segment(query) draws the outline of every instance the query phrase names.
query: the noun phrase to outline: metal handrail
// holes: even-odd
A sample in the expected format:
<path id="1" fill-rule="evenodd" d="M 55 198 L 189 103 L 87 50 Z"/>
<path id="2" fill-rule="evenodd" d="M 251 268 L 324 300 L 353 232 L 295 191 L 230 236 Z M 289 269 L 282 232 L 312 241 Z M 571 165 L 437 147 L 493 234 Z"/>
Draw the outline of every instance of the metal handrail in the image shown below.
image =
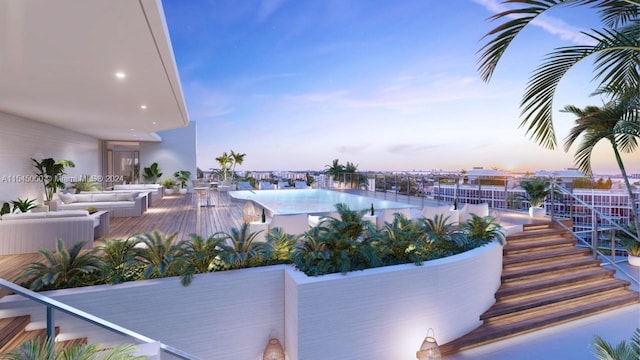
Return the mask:
<path id="1" fill-rule="evenodd" d="M 577 197 L 567 189 L 552 182 L 552 188 L 554 187 L 564 194 L 569 196 L 581 205 L 592 211 L 593 219 L 592 242 L 591 244 L 581 237 L 574 230 L 563 223 L 561 219 L 558 219 L 552 216 L 552 220 L 571 233 L 582 243 L 591 249 L 595 257 L 599 256 L 605 260 L 618 271 L 624 274 L 629 279 L 637 284 L 640 284 L 640 280 L 635 278 L 635 276 L 628 273 L 625 269 L 618 265 L 614 259 L 615 255 L 615 241 L 612 240 L 611 259 L 605 254 L 598 250 L 597 241 L 598 235 L 597 237 L 598 229 L 596 215 L 607 222 L 612 228 L 608 228 L 609 231 L 613 228 L 621 231 L 630 236 L 637 241 L 640 241 L 637 236 L 618 224 L 610 218 L 599 211 L 589 204 Z"/>
<path id="2" fill-rule="evenodd" d="M 47 310 L 46 313 L 47 337 L 51 338 L 55 338 L 55 321 L 54 310 L 60 311 L 103 328 L 134 339 L 143 343 L 155 343 L 155 340 L 123 327 L 56 300 L 30 290 L 16 284 L 0 277 L 0 287 L 41 304 L 45 305 Z M 161 350 L 185 360 L 200 360 L 200 358 L 163 343 L 159 342 Z"/>

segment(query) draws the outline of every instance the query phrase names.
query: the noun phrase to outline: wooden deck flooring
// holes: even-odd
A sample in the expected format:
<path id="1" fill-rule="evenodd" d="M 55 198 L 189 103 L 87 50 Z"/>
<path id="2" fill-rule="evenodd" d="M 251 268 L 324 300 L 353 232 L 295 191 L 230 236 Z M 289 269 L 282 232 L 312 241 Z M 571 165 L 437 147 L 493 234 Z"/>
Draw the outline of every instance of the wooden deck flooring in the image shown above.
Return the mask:
<path id="1" fill-rule="evenodd" d="M 166 196 L 160 200 L 155 200 L 153 205 L 142 217 L 116 218 L 111 218 L 110 230 L 106 238 L 114 238 L 121 239 L 137 234 L 158 230 L 168 234 L 178 233 L 177 240 L 186 239 L 192 233 L 207 237 L 219 231 L 227 231 L 233 227 L 239 228 L 242 224 L 242 211 L 243 201 L 235 200 L 225 195 L 220 199 L 218 194 L 214 192 L 210 203 L 216 206 L 204 207 L 200 204 L 205 204 L 204 200 L 199 201 L 197 194 L 173 195 Z"/>
<path id="2" fill-rule="evenodd" d="M 124 239 L 136 234 L 140 234 L 157 230 L 170 234 L 177 233 L 176 242 L 187 238 L 192 233 L 207 237 L 219 231 L 228 231 L 233 227 L 239 228 L 242 224 L 243 218 L 242 213 L 243 201 L 235 200 L 225 195 L 221 200 L 216 193 L 212 193 L 211 203 L 214 207 L 202 207 L 201 204 L 205 204 L 204 200 L 199 201 L 197 194 L 174 195 L 166 196 L 162 199 L 155 199 L 152 207 L 139 217 L 110 218 L 110 230 L 105 239 Z M 41 256 L 37 253 L 9 255 L 0 255 L 0 278 L 12 281 L 17 277 L 27 264 L 40 260 Z M 7 294 L 0 289 L 0 297 Z"/>

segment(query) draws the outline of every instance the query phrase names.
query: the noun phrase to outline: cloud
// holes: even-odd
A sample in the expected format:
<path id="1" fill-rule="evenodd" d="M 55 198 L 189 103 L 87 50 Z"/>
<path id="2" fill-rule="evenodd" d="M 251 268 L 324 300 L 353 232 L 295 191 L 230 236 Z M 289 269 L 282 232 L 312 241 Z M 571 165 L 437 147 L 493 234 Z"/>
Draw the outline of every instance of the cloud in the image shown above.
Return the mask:
<path id="1" fill-rule="evenodd" d="M 285 0 L 262 0 L 260 6 L 258 18 L 259 23 L 265 21 L 282 6 Z"/>
<path id="2" fill-rule="evenodd" d="M 358 154 L 362 153 L 371 146 L 367 144 L 362 144 L 364 145 L 353 145 L 345 146 L 345 145 L 337 147 L 337 151 L 341 153 L 352 154 Z"/>
<path id="3" fill-rule="evenodd" d="M 234 112 L 231 99 L 226 95 L 219 93 L 214 90 L 205 87 L 201 84 L 197 82 L 191 82 L 185 89 L 185 97 L 189 100 L 187 105 L 190 116 L 191 119 L 195 121 L 200 120 L 207 120 L 229 114 Z"/>
<path id="4" fill-rule="evenodd" d="M 414 144 L 395 144 L 397 145 L 392 145 L 388 147 L 388 152 L 396 154 L 403 154 L 407 153 L 412 154 L 418 152 L 422 152 L 426 150 L 432 150 L 442 148 L 446 148 L 452 145 L 448 144 L 422 144 L 418 145 Z"/>
<path id="5" fill-rule="evenodd" d="M 579 45 L 593 45 L 595 44 L 594 40 L 581 33 L 582 30 L 576 27 L 570 25 L 558 18 L 544 14 L 540 14 L 529 24 L 539 27 L 552 35 L 557 36 L 563 40 L 569 41 Z M 493 13 L 498 13 L 511 9 L 500 0 L 471 0 Z M 516 18 L 516 16 L 512 14 L 511 18 Z"/>

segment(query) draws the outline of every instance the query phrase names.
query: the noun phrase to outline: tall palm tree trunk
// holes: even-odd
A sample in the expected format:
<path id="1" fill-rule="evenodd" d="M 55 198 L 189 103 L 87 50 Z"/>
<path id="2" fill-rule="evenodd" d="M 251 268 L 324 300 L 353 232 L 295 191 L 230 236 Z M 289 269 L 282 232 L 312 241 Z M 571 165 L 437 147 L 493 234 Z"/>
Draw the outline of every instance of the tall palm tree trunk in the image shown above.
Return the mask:
<path id="1" fill-rule="evenodd" d="M 615 140 L 611 141 L 615 156 L 626 186 L 628 193 L 630 201 L 631 209 L 631 214 L 635 223 L 635 225 L 637 240 L 640 241 L 640 222 L 634 201 L 632 189 L 623 163 Z"/>

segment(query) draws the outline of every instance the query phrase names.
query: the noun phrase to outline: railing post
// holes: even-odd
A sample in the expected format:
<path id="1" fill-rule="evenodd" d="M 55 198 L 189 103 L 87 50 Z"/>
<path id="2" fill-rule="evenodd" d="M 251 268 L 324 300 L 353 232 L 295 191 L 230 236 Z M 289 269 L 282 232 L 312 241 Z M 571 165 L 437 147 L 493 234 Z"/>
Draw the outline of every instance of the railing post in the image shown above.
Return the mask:
<path id="1" fill-rule="evenodd" d="M 596 214 L 592 210 L 592 251 L 594 259 L 598 258 L 597 257 L 598 236 L 598 231 L 597 218 Z"/>
<path id="2" fill-rule="evenodd" d="M 46 306 L 46 335 L 49 341 L 53 343 L 56 335 L 55 332 L 55 318 L 54 309 L 50 306 Z M 51 354 L 49 354 L 49 358 L 52 359 L 54 358 L 55 346 L 51 346 L 50 350 Z"/>
<path id="3" fill-rule="evenodd" d="M 614 265 L 616 260 L 615 258 L 616 256 L 615 243 L 615 238 L 616 230 L 613 228 L 611 228 L 611 261 Z"/>
<path id="4" fill-rule="evenodd" d="M 552 222 L 555 221 L 554 212 L 555 196 L 554 195 L 556 185 L 555 181 L 555 177 L 554 176 L 551 180 L 551 187 L 550 200 L 551 204 L 550 209 L 550 215 Z"/>

